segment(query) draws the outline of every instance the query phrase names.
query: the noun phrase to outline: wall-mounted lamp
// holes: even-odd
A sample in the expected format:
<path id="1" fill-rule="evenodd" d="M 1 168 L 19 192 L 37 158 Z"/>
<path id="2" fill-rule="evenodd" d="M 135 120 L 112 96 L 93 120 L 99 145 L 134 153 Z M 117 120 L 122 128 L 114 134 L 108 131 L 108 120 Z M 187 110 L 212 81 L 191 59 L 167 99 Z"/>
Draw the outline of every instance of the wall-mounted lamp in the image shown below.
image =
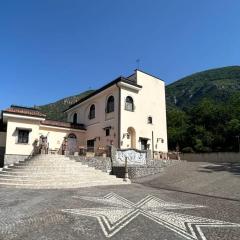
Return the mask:
<path id="1" fill-rule="evenodd" d="M 127 137 L 129 139 L 130 136 L 129 133 L 123 133 L 123 138 Z"/>
<path id="2" fill-rule="evenodd" d="M 164 143 L 164 139 L 162 138 L 157 138 L 157 142 L 159 142 Z"/>

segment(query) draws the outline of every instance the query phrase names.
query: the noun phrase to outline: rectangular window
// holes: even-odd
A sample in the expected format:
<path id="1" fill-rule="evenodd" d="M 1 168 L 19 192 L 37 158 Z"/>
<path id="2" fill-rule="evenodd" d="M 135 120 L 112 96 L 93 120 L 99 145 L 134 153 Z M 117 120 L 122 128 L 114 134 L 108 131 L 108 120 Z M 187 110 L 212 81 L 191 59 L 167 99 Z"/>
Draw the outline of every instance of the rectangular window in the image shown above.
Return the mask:
<path id="1" fill-rule="evenodd" d="M 145 139 L 141 139 L 141 150 L 146 150 L 148 149 L 147 145 L 148 147 L 147 140 Z"/>
<path id="2" fill-rule="evenodd" d="M 106 136 L 109 136 L 110 134 L 110 129 L 108 128 L 104 131 L 106 131 Z"/>
<path id="3" fill-rule="evenodd" d="M 152 117 L 150 115 L 148 118 L 148 124 L 152 124 L 153 120 L 152 122 Z"/>
<path id="4" fill-rule="evenodd" d="M 29 141 L 29 130 L 18 130 L 18 143 L 20 143 L 27 144 Z"/>

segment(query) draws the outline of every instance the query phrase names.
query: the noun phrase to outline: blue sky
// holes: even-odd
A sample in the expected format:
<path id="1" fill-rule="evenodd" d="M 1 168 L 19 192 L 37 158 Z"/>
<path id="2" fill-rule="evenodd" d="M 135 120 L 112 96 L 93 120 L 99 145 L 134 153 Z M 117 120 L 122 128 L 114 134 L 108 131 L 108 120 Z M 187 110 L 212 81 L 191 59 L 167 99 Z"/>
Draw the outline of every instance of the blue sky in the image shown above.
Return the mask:
<path id="1" fill-rule="evenodd" d="M 121 75 L 130 75 L 137 66 L 136 59 L 140 58 L 140 68 L 165 80 L 167 84 L 192 73 L 211 68 L 233 65 L 239 65 L 240 55 L 240 1 L 234 0 L 144 0 L 43 0 L 36 1 L 29 0 L 0 1 L 0 109 L 4 109 L 11 104 L 16 104 L 28 106 L 45 104 L 90 89 L 95 89 Z"/>

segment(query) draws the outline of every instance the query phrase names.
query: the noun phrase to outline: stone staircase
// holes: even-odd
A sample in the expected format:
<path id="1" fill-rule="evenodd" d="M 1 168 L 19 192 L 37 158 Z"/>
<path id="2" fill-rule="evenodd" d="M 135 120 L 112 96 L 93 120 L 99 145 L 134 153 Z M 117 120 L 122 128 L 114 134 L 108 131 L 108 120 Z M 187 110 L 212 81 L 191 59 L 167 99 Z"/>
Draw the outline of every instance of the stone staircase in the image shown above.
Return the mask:
<path id="1" fill-rule="evenodd" d="M 128 184 L 120 178 L 116 178 L 116 176 L 105 173 L 92 167 L 88 166 L 62 155 L 37 155 L 30 159 L 22 162 L 16 163 L 12 166 L 4 167 L 0 172 L 0 186 L 4 186 L 20 188 L 41 189 L 51 189 L 74 188 L 87 187 L 105 185 L 113 185 Z"/>

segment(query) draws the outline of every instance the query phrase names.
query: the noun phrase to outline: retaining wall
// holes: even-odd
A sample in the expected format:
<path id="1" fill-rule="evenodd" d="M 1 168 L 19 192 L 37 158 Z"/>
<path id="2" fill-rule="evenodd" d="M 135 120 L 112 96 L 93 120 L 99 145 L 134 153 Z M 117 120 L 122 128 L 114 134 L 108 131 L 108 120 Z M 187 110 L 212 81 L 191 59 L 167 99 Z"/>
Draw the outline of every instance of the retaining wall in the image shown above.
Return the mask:
<path id="1" fill-rule="evenodd" d="M 112 165 L 111 162 L 111 158 L 107 157 L 90 157 L 74 156 L 67 156 L 70 158 L 80 162 L 94 168 L 101 170 L 105 172 L 110 172 L 111 170 Z"/>
<path id="2" fill-rule="evenodd" d="M 231 163 L 236 162 L 240 162 L 240 153 L 230 152 L 221 152 L 217 153 L 185 153 L 180 154 L 181 160 L 185 160 L 195 162 L 211 162 L 218 163 L 229 162 Z"/>
<path id="3" fill-rule="evenodd" d="M 130 179 L 133 179 L 142 177 L 155 174 L 162 172 L 164 168 L 170 165 L 179 163 L 181 161 L 177 160 L 149 160 L 145 166 L 128 166 L 128 174 Z M 123 166 L 113 166 L 112 169 L 112 174 L 118 176 L 116 177 L 124 178 L 125 172 L 125 167 Z"/>

